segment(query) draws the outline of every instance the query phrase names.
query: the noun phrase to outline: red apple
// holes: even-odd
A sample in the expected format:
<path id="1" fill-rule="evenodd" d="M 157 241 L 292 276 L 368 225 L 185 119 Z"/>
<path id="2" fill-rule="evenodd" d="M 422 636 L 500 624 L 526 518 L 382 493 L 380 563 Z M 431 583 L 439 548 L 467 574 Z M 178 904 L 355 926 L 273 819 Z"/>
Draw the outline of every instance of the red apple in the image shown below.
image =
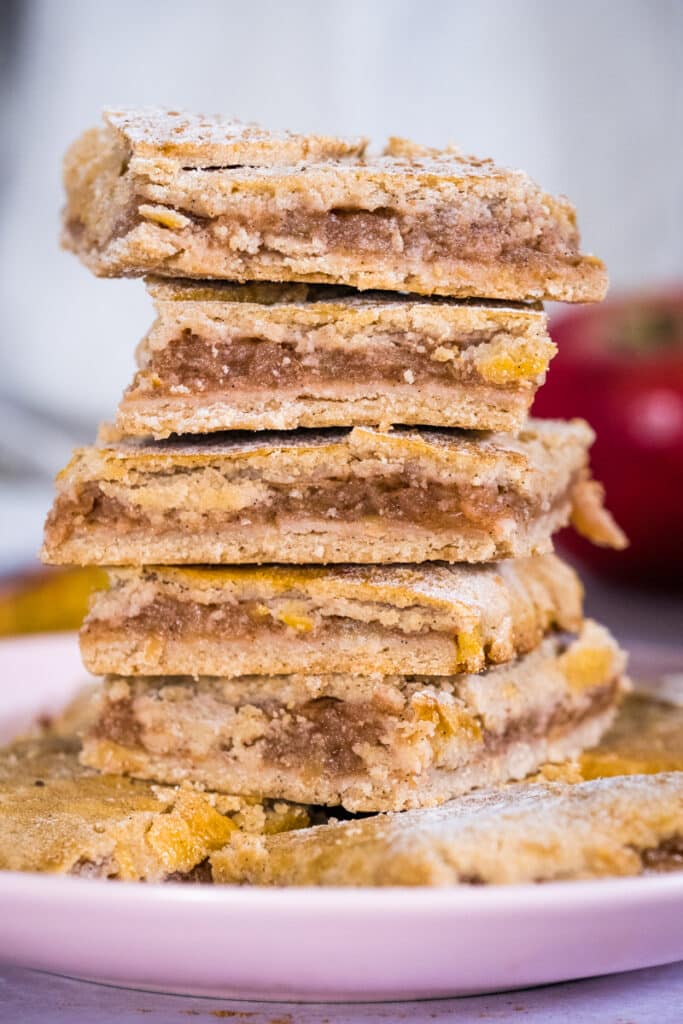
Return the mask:
<path id="1" fill-rule="evenodd" d="M 639 584 L 683 588 L 683 288 L 610 300 L 602 305 L 577 308 L 551 321 L 551 335 L 560 349 L 534 405 L 534 415 L 569 418 L 583 416 L 598 433 L 591 455 L 594 476 L 605 484 L 607 505 L 629 538 L 630 545 L 624 552 L 595 548 L 567 530 L 560 540 L 585 562 L 603 573 Z"/>

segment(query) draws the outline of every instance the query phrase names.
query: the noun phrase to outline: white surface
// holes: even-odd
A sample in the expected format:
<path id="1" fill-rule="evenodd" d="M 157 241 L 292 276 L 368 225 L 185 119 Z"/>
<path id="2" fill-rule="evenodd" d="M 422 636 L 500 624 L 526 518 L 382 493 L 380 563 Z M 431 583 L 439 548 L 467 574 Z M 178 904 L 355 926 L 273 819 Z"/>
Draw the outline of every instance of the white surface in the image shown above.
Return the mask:
<path id="1" fill-rule="evenodd" d="M 54 488 L 51 480 L 9 480 L 0 476 L 0 574 L 8 573 L 38 564 L 37 556 L 42 542 L 43 525 L 54 494 Z"/>
<path id="2" fill-rule="evenodd" d="M 133 371 L 133 348 L 152 320 L 152 308 L 139 281 L 98 281 L 58 246 L 61 159 L 67 144 L 98 119 L 101 106 L 159 104 L 228 113 L 276 127 L 332 133 L 366 133 L 379 140 L 401 133 L 433 146 L 455 141 L 466 150 L 526 169 L 548 189 L 567 193 L 576 205 L 585 246 L 606 260 L 614 288 L 679 278 L 683 259 L 681 238 L 683 135 L 679 129 L 682 92 L 680 42 L 683 31 L 683 6 L 678 0 L 550 3 L 545 0 L 383 0 L 322 3 L 318 0 L 236 3 L 223 0 L 123 0 L 110 4 L 78 0 L 23 0 L 24 24 L 2 103 L 4 195 L 0 251 L 0 298 L 6 342 L 2 356 L 3 386 L 47 408 L 97 419 L 110 416 Z"/>
<path id="3" fill-rule="evenodd" d="M 241 998 L 357 1000 L 446 996 L 513 988 L 661 964 L 683 958 L 683 875 L 536 886 L 470 888 L 443 890 L 289 890 L 140 885 L 47 876 L 0 873 L 0 961 L 141 988 Z M 37 714 L 69 697 L 82 678 L 75 652 L 75 639 L 59 636 L 0 643 L 0 720 L 17 720 L 17 694 L 21 693 L 21 718 L 34 694 Z"/>

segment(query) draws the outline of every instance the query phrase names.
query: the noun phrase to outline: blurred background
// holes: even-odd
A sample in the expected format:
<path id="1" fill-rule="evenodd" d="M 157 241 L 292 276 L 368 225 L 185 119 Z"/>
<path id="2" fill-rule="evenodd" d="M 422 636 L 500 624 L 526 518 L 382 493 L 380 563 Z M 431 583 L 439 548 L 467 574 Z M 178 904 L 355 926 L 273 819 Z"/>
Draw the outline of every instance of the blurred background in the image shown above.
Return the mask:
<path id="1" fill-rule="evenodd" d="M 98 422 L 111 417 L 120 394 L 132 375 L 134 347 L 150 322 L 151 310 L 141 282 L 97 280 L 58 247 L 62 155 L 70 141 L 98 120 L 101 107 L 154 104 L 231 114 L 271 126 L 330 133 L 367 134 L 379 143 L 392 133 L 437 146 L 455 141 L 466 151 L 524 168 L 550 191 L 566 193 L 577 206 L 585 248 L 606 259 L 617 304 L 569 315 L 552 309 L 553 331 L 562 345 L 539 403 L 542 414 L 585 415 L 602 433 L 595 460 L 615 513 L 639 542 L 619 565 L 574 550 L 596 577 L 589 588 L 589 607 L 624 635 L 674 642 L 683 636 L 683 604 L 674 591 L 683 578 L 683 131 L 683 3 L 676 0 L 580 0 L 563 4 L 532 0 L 376 0 L 261 2 L 149 0 L 100 4 L 79 0 L 3 0 L 0 45 L 2 141 L 0 172 L 0 631 L 68 624 L 80 614 L 88 573 L 72 582 L 33 574 L 53 476 L 76 443 L 92 439 Z M 39 604 L 31 596 L 39 582 Z M 644 597 L 633 584 L 649 587 Z"/>

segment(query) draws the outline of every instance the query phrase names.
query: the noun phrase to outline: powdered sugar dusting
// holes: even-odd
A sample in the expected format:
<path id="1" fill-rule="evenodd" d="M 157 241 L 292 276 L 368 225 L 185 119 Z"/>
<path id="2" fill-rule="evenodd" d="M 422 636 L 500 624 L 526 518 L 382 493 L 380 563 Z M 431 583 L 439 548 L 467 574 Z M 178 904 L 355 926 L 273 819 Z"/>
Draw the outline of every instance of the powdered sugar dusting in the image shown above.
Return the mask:
<path id="1" fill-rule="evenodd" d="M 274 131 L 222 115 L 203 115 L 160 108 L 143 108 L 134 110 L 106 110 L 104 120 L 123 135 L 136 156 L 147 157 L 155 156 L 179 159 L 188 167 L 198 167 L 247 165 L 261 166 L 295 164 L 302 161 L 336 159 L 363 154 L 366 142 L 363 138 L 338 138 L 333 136 L 303 135 L 285 131 Z"/>

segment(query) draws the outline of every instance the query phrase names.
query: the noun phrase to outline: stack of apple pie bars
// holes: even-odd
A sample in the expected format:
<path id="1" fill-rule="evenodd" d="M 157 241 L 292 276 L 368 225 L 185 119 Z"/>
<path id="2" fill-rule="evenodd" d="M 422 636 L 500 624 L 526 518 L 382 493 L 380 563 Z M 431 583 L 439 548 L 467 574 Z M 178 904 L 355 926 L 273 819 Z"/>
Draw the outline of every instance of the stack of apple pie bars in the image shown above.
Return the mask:
<path id="1" fill-rule="evenodd" d="M 99 771 L 210 791 L 368 812 L 430 808 L 472 790 L 517 780 L 596 743 L 611 722 L 623 687 L 624 657 L 604 627 L 583 617 L 581 585 L 573 570 L 552 553 L 552 534 L 569 523 L 599 544 L 621 547 L 626 541 L 602 504 L 602 487 L 590 477 L 588 424 L 527 418 L 554 351 L 541 301 L 595 302 L 604 296 L 607 276 L 599 259 L 581 254 L 573 207 L 544 192 L 526 176 L 452 150 L 436 151 L 393 138 L 382 155 L 367 155 L 365 140 L 276 133 L 230 121 L 161 111 L 111 112 L 67 153 L 64 243 L 99 276 L 144 276 L 157 316 L 137 351 L 138 372 L 96 445 L 77 451 L 60 477 L 45 533 L 44 558 L 48 563 L 109 566 L 110 588 L 95 595 L 80 638 L 86 668 L 104 677 L 95 718 L 83 740 L 82 763 Z"/>

